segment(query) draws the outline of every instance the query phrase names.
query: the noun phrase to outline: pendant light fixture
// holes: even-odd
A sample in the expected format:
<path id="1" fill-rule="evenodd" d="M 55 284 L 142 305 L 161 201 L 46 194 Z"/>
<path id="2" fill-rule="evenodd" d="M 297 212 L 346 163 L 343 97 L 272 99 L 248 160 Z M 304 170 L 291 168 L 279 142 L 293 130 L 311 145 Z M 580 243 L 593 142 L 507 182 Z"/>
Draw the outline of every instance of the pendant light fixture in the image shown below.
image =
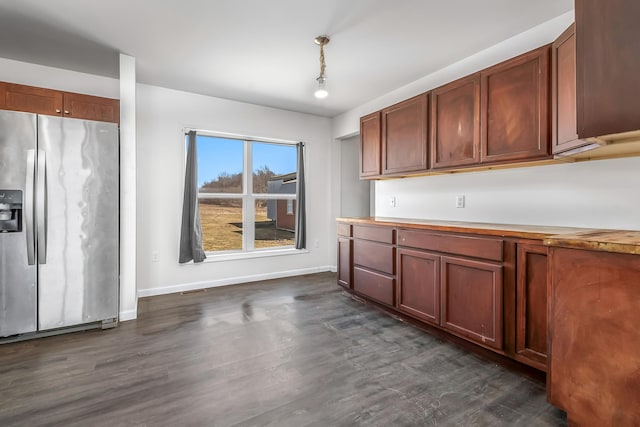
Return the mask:
<path id="1" fill-rule="evenodd" d="M 318 87 L 314 94 L 315 98 L 322 99 L 328 97 L 328 93 L 325 87 L 325 80 L 326 82 L 325 72 L 326 64 L 325 66 L 324 47 L 330 40 L 328 36 L 324 35 L 320 35 L 314 39 L 315 43 L 320 46 L 320 76 L 316 79 L 318 83 Z"/>

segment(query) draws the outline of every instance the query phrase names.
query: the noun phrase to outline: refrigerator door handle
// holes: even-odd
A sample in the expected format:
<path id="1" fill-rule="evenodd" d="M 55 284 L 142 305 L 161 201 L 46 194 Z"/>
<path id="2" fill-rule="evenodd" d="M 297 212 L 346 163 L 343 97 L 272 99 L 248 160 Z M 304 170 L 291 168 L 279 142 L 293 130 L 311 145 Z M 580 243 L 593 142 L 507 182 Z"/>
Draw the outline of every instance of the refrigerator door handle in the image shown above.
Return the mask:
<path id="1" fill-rule="evenodd" d="M 46 264 L 47 248 L 47 193 L 46 170 L 46 152 L 43 150 L 38 150 L 37 173 L 37 192 L 36 209 L 37 213 L 36 218 L 37 222 L 38 250 L 38 264 Z"/>
<path id="2" fill-rule="evenodd" d="M 34 203 L 35 151 L 36 150 L 27 150 L 26 184 L 25 187 L 24 210 L 25 230 L 27 249 L 27 257 L 28 265 L 35 265 L 35 244 L 34 221 Z"/>

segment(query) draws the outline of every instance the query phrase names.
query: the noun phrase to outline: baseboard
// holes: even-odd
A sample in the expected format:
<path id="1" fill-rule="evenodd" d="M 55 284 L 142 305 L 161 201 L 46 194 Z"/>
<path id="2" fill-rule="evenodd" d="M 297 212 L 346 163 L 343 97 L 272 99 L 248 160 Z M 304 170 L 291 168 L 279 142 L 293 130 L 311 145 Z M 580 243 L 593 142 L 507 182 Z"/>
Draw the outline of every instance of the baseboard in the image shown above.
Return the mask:
<path id="1" fill-rule="evenodd" d="M 131 310 L 121 311 L 119 314 L 119 320 L 120 322 L 137 319 L 137 309 L 135 309 Z"/>
<path id="2" fill-rule="evenodd" d="M 325 272 L 334 271 L 332 266 L 315 267 L 302 269 L 282 271 L 277 272 L 253 275 L 236 277 L 217 280 L 187 283 L 163 287 L 139 290 L 138 295 L 139 298 L 153 296 L 210 288 L 266 280 Z"/>
<path id="3" fill-rule="evenodd" d="M 337 266 L 333 265 L 331 266 L 330 267 L 330 271 L 336 273 L 337 271 Z"/>

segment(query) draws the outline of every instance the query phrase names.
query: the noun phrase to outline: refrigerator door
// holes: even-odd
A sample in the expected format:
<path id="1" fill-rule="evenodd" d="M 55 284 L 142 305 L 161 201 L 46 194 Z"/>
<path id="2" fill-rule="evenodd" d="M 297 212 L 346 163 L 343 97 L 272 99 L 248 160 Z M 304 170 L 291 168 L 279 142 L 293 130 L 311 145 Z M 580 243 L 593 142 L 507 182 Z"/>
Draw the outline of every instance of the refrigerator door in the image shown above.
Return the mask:
<path id="1" fill-rule="evenodd" d="M 117 318 L 118 302 L 118 222 L 119 156 L 118 130 L 115 124 L 49 116 L 38 116 L 38 187 L 41 191 L 36 198 L 36 206 L 41 206 L 37 227 L 38 234 L 39 302 L 39 331 Z"/>
<path id="2" fill-rule="evenodd" d="M 35 114 L 6 111 L 0 111 L 0 200 L 7 194 L 6 190 L 19 190 L 22 197 L 21 230 L 17 232 L 0 232 L 0 337 L 32 332 L 36 330 L 37 303 L 36 298 L 36 268 L 34 254 L 33 182 L 35 162 L 36 138 L 36 118 Z M 29 262 L 28 251 L 31 253 L 31 266 Z"/>

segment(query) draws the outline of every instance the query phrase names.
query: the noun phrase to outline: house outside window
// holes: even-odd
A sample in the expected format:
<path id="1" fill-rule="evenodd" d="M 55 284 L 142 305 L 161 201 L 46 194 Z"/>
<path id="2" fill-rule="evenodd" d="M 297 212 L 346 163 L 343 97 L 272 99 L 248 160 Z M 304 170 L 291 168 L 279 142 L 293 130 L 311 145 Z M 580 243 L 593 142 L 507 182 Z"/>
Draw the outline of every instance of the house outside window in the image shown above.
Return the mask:
<path id="1" fill-rule="evenodd" d="M 292 144 L 229 138 L 197 133 L 198 163 L 198 196 L 203 234 L 203 246 L 207 253 L 251 252 L 275 248 L 293 248 L 295 243 L 295 211 L 297 163 L 296 145 Z M 287 215 L 289 204 L 292 213 Z"/>

